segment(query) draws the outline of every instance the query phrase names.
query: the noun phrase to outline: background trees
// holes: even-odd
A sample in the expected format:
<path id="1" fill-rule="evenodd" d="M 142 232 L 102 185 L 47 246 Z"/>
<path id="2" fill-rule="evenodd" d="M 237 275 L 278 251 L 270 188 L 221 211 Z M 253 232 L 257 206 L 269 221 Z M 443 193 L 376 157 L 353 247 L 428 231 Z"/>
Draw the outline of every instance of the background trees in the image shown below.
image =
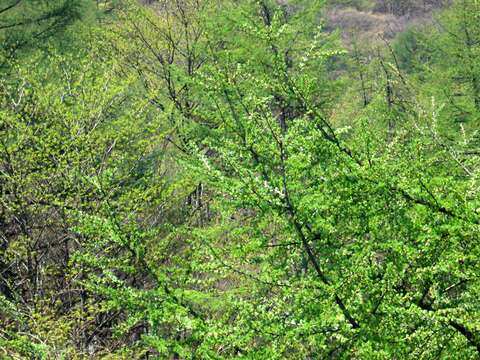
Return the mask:
<path id="1" fill-rule="evenodd" d="M 17 0 L 7 0 L 2 3 L 0 10 L 0 40 L 2 41 L 0 65 L 5 66 L 7 61 L 12 59 L 19 50 L 25 50 L 33 46 L 37 46 L 52 37 L 57 37 L 64 32 L 65 28 L 73 23 L 81 17 L 84 16 L 92 2 L 88 1 L 39 1 Z"/>
<path id="2" fill-rule="evenodd" d="M 367 46 L 361 36 L 344 50 L 336 33 L 328 33 L 322 22 L 329 7 L 319 1 L 154 1 L 148 4 L 122 3 L 97 24 L 80 9 L 75 25 L 39 47 L 23 47 L 2 69 L 0 127 L 0 229 L 1 233 L 0 284 L 0 345 L 6 358 L 251 358 L 255 359 L 362 358 L 477 358 L 480 347 L 478 316 L 478 164 L 475 87 L 476 3 L 460 1 L 440 14 L 430 25 Z M 32 38 L 57 22 L 53 19 L 19 23 L 17 33 L 2 32 L 4 37 Z M 68 3 L 28 4 L 11 2 L 16 17 L 27 20 L 29 8 L 35 14 L 50 14 Z M 358 8 L 375 10 L 373 4 L 348 4 Z M 451 102 L 454 91 L 462 91 L 461 101 Z M 62 27 L 75 18 L 66 17 Z"/>

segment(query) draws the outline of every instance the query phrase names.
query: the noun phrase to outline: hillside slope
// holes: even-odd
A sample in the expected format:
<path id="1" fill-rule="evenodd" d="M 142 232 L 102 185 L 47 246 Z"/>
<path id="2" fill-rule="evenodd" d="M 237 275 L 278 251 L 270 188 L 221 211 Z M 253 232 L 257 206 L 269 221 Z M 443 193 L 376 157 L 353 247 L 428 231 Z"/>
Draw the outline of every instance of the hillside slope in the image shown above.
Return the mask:
<path id="1" fill-rule="evenodd" d="M 369 0 L 332 0 L 329 5 L 329 9 L 327 13 L 327 30 L 339 29 L 343 37 L 347 42 L 351 42 L 352 38 L 363 38 L 371 41 L 380 37 L 391 38 L 413 25 L 428 23 L 431 19 L 432 13 L 436 10 L 441 8 L 449 4 L 451 0 L 407 0 L 403 1 L 383 0 L 367 1 Z"/>

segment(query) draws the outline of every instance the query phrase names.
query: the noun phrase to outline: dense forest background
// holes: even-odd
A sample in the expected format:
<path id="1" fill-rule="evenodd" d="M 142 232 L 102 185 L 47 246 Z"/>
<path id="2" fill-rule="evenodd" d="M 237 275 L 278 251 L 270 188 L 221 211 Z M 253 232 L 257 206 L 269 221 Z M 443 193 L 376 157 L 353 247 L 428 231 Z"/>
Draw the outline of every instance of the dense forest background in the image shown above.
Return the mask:
<path id="1" fill-rule="evenodd" d="M 131 0 L 0 0 L 0 359 L 476 359 L 480 357 L 480 4 L 479 0 Z"/>

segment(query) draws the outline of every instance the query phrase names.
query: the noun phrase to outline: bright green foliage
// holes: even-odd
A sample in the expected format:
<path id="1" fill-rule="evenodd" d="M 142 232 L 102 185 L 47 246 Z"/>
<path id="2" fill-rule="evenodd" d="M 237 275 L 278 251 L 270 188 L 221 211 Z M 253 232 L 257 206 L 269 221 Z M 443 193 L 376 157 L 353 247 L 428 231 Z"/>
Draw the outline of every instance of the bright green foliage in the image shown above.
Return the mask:
<path id="1" fill-rule="evenodd" d="M 254 223 L 240 216 L 237 226 L 246 230 L 228 231 L 228 244 L 211 248 L 234 247 L 216 256 L 229 270 L 233 269 L 256 281 L 258 290 L 238 297 L 239 304 L 254 302 L 255 313 L 241 313 L 231 325 L 246 321 L 248 325 L 241 328 L 256 330 L 241 336 L 232 329 L 231 350 L 254 358 L 287 357 L 336 356 L 365 358 L 422 357 L 441 352 L 447 357 L 460 354 L 467 358 L 474 356 L 479 343 L 476 337 L 478 312 L 474 299 L 478 296 L 478 284 L 474 279 L 478 269 L 474 260 L 478 249 L 474 241 L 478 228 L 478 184 L 475 170 L 464 169 L 455 159 L 455 149 L 445 149 L 435 133 L 435 113 L 415 113 L 406 117 L 389 144 L 375 138 L 376 106 L 349 129 L 334 129 L 328 120 L 333 88 L 321 68 L 337 53 L 321 34 L 303 26 L 301 33 L 281 8 L 271 7 L 271 22 L 265 21 L 265 16 L 254 17 L 255 12 L 262 14 L 262 6 L 253 6 L 236 13 L 228 28 L 235 42 L 225 44 L 215 55 L 216 64 L 206 67 L 195 83 L 202 95 L 194 116 L 209 120 L 212 125 L 197 132 L 207 135 L 197 152 L 209 175 L 205 181 L 231 203 L 222 217 L 227 219 L 246 212 L 255 214 Z M 308 36 L 310 47 L 302 47 L 302 36 Z M 214 29 L 226 28 L 215 24 Z"/>
<path id="2" fill-rule="evenodd" d="M 0 141 L 0 252 L 0 346 L 6 358 L 205 359 L 476 359 L 480 353 L 479 263 L 480 185 L 476 119 L 480 114 L 475 98 L 476 50 L 477 40 L 476 2 L 458 2 L 440 16 L 443 28 L 410 31 L 372 56 L 360 42 L 353 51 L 343 50 L 335 34 L 327 34 L 321 25 L 325 2 L 312 0 L 281 1 L 183 1 L 154 1 L 148 8 L 132 2 L 124 3 L 98 31 L 76 33 L 76 40 L 92 42 L 76 54 L 52 41 L 49 56 L 35 50 L 14 62 L 1 82 Z M 448 102 L 453 88 L 464 91 L 461 104 Z M 469 113 L 460 126 L 456 107 Z"/>

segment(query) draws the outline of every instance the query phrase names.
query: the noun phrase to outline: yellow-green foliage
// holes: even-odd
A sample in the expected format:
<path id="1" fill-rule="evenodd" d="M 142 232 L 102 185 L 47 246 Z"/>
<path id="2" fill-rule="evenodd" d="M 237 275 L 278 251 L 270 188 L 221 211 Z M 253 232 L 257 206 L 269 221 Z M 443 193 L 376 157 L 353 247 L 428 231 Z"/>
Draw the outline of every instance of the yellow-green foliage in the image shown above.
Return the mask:
<path id="1" fill-rule="evenodd" d="M 411 30 L 393 42 L 350 43 L 348 50 L 341 47 L 337 33 L 326 33 L 322 17 L 330 3 L 312 0 L 276 1 L 161 0 L 145 5 L 123 0 L 99 22 L 81 22 L 42 44 L 33 43 L 8 57 L 3 51 L 0 85 L 0 357 L 10 359 L 413 359 L 475 359 L 480 352 L 479 264 L 480 184 L 476 90 L 479 13 L 475 2 L 459 2 L 438 16 L 442 26 Z M 412 2 L 384 2 L 380 5 L 404 11 Z M 38 24 L 18 27 L 18 38 L 29 36 Z M 374 2 L 347 2 L 341 4 L 369 10 Z M 54 6 L 63 2 L 40 2 L 29 5 Z M 458 90 L 461 100 L 449 101 Z M 0 27 L 6 22 L 0 7 Z"/>

